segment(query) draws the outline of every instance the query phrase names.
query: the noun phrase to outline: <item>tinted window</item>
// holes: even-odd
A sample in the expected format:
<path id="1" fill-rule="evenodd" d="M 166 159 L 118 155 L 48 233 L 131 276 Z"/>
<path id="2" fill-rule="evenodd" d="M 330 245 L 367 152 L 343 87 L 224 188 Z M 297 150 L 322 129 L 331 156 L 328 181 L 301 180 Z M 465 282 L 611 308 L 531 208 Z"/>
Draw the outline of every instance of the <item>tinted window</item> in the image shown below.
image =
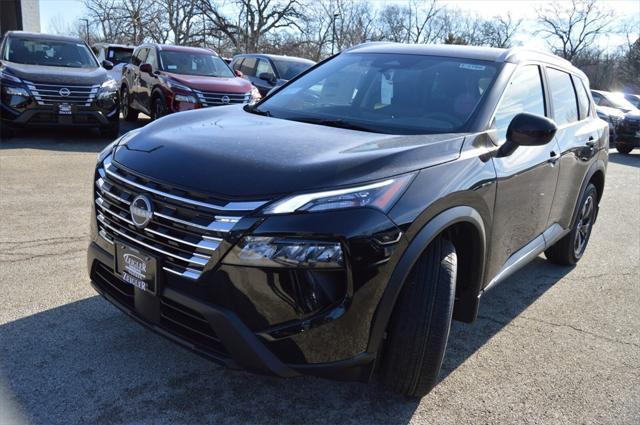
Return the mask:
<path id="1" fill-rule="evenodd" d="M 495 115 L 495 127 L 497 131 L 498 140 L 505 140 L 508 126 L 515 115 L 524 112 L 545 116 L 544 94 L 539 67 L 535 65 L 527 65 L 516 70 L 514 75 L 504 93 L 500 104 Z"/>
<path id="2" fill-rule="evenodd" d="M 252 76 L 256 75 L 254 74 L 254 70 L 256 63 L 256 59 L 252 57 L 246 57 L 242 63 L 240 70 L 245 75 Z"/>
<path id="3" fill-rule="evenodd" d="M 133 50 L 131 49 L 122 48 L 114 47 L 110 47 L 108 50 L 107 57 L 106 59 L 110 61 L 115 65 L 122 63 L 128 63 L 132 56 Z"/>
<path id="4" fill-rule="evenodd" d="M 263 59 L 259 59 L 257 65 L 256 72 L 256 76 L 258 76 L 263 73 L 267 73 L 275 75 L 271 65 L 270 64 L 267 60 Z"/>
<path id="5" fill-rule="evenodd" d="M 232 62 L 231 67 L 235 70 L 240 70 L 241 66 L 242 63 L 244 58 L 241 57 L 236 59 Z"/>
<path id="6" fill-rule="evenodd" d="M 81 42 L 57 40 L 34 39 L 14 37 L 10 37 L 5 47 L 3 54 L 3 60 L 18 63 L 35 65 L 77 68 L 94 68 L 98 66 L 91 52 L 87 46 Z"/>
<path id="7" fill-rule="evenodd" d="M 145 62 L 150 64 L 154 70 L 158 70 L 158 63 L 155 49 L 149 49 L 149 51 L 146 59 Z"/>
<path id="8" fill-rule="evenodd" d="M 547 73 L 554 111 L 554 117 L 557 124 L 561 125 L 573 122 L 578 120 L 578 112 L 575 91 L 569 74 L 552 68 L 547 68 Z"/>
<path id="9" fill-rule="evenodd" d="M 289 80 L 293 78 L 297 75 L 306 70 L 314 64 L 312 63 L 298 62 L 292 61 L 288 61 L 277 59 L 273 59 L 278 72 L 280 78 L 285 80 Z"/>
<path id="10" fill-rule="evenodd" d="M 583 84 L 580 78 L 573 76 L 574 85 L 576 90 L 578 100 L 580 119 L 585 119 L 589 115 L 590 109 L 590 102 L 587 93 L 586 89 Z"/>
<path id="11" fill-rule="evenodd" d="M 140 48 L 135 54 L 132 59 L 132 63 L 137 66 L 138 66 L 143 63 L 146 58 L 147 50 L 149 49 L 144 48 Z"/>
<path id="12" fill-rule="evenodd" d="M 260 110 L 268 110 L 274 117 L 306 122 L 355 127 L 374 132 L 396 134 L 420 134 L 456 132 L 462 129 L 478 106 L 488 84 L 493 80 L 496 73 L 495 65 L 489 62 L 417 55 L 351 53 L 339 55 L 279 91 L 260 105 Z"/>
<path id="13" fill-rule="evenodd" d="M 213 54 L 195 52 L 175 51 L 161 51 L 160 54 L 163 70 L 174 73 L 180 74 L 230 78 L 234 76 L 227 64 L 219 57 Z"/>

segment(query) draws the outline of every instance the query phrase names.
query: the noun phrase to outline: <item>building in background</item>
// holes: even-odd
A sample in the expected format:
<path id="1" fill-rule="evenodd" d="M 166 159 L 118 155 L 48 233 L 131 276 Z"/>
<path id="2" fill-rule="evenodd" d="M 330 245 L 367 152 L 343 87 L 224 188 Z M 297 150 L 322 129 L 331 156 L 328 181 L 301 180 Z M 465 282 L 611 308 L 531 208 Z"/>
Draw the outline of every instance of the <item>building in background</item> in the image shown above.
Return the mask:
<path id="1" fill-rule="evenodd" d="M 4 34 L 6 31 L 15 30 L 21 30 L 35 32 L 40 32 L 40 19 L 39 0 L 0 0 L 0 34 Z"/>

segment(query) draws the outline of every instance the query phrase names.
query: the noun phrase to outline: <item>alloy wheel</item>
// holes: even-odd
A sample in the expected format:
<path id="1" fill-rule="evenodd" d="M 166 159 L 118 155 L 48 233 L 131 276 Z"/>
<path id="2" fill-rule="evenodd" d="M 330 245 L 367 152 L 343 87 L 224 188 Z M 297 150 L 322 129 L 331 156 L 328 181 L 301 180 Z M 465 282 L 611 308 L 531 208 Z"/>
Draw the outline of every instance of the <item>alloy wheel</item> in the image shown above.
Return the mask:
<path id="1" fill-rule="evenodd" d="M 593 196 L 589 195 L 584 202 L 577 220 L 576 226 L 577 226 L 575 234 L 574 245 L 574 253 L 577 258 L 580 258 L 583 254 L 590 235 L 594 219 L 595 207 L 595 202 Z"/>

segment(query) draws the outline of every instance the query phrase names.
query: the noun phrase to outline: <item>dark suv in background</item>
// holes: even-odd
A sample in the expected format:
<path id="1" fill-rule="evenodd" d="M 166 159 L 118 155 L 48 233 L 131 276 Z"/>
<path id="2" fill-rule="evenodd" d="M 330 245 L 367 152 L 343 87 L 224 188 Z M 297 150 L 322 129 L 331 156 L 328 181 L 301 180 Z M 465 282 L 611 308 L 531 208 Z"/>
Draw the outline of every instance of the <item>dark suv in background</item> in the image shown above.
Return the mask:
<path id="1" fill-rule="evenodd" d="M 264 54 L 242 54 L 234 57 L 231 66 L 235 71 L 240 71 L 244 77 L 257 87 L 263 97 L 272 89 L 280 86 L 315 64 L 313 61 L 301 58 Z"/>
<path id="2" fill-rule="evenodd" d="M 116 82 L 107 75 L 107 70 L 112 68 L 113 64 L 106 60 L 100 64 L 85 42 L 77 38 L 17 31 L 7 32 L 0 48 L 1 121 L 3 138 L 11 136 L 15 129 L 22 127 L 51 126 L 83 126 L 99 128 L 102 134 L 108 137 L 116 137 L 119 132 L 119 120 L 118 91 Z"/>
<path id="3" fill-rule="evenodd" d="M 168 116 L 115 141 L 98 156 L 87 268 L 94 286 L 108 300 L 154 330 L 220 363 L 286 377 L 304 374 L 367 381 L 376 369 L 385 385 L 412 397 L 425 395 L 437 382 L 452 319 L 473 322 L 483 294 L 543 252 L 551 262 L 574 266 L 584 254 L 602 197 L 608 156 L 608 127 L 596 116 L 586 76 L 568 62 L 552 55 L 528 51 L 456 46 L 373 44 L 351 48 L 295 79 L 255 106 L 234 105 Z"/>
<path id="4" fill-rule="evenodd" d="M 213 51 L 202 48 L 152 44 L 145 44 L 138 47 L 132 55 L 131 62 L 124 66 L 121 85 L 122 112 L 125 120 L 135 121 L 140 111 L 155 119 L 170 113 L 206 107 L 234 104 L 245 104 L 258 101 L 260 96 L 257 90 L 247 81 L 236 76 L 226 63 Z"/>
<path id="5" fill-rule="evenodd" d="M 634 148 L 640 148 L 640 110 L 621 93 L 603 91 L 599 90 L 592 90 L 592 96 L 596 104 L 600 108 L 616 109 L 624 115 L 615 122 L 615 134 L 613 142 L 616 148 L 620 153 L 627 154 L 631 152 Z"/>

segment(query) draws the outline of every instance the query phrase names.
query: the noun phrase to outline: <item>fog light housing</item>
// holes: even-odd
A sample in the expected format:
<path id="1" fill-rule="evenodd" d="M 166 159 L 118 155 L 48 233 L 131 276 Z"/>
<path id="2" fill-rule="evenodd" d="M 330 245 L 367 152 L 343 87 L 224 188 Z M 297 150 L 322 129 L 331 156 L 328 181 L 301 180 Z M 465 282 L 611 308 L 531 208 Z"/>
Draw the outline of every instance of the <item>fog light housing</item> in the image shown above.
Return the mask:
<path id="1" fill-rule="evenodd" d="M 276 237 L 252 236 L 246 236 L 230 251 L 223 261 L 224 264 L 264 267 L 287 267 L 310 268 L 343 268 L 343 251 L 340 243 L 336 242 Z"/>

